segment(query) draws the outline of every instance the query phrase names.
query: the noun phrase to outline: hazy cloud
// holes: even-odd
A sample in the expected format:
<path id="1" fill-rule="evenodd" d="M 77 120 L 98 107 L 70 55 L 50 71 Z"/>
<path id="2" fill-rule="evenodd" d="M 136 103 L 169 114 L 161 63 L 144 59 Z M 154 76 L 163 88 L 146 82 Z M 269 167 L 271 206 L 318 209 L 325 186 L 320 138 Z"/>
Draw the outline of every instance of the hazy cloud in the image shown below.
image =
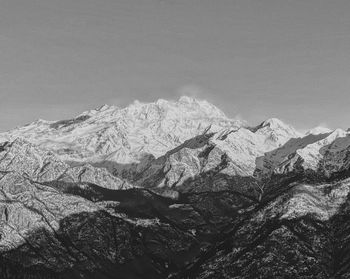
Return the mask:
<path id="1" fill-rule="evenodd" d="M 206 98 L 204 89 L 197 85 L 192 84 L 190 85 L 186 85 L 180 88 L 179 88 L 177 93 L 178 97 L 185 96 L 187 96 L 200 99 L 204 99 Z"/>

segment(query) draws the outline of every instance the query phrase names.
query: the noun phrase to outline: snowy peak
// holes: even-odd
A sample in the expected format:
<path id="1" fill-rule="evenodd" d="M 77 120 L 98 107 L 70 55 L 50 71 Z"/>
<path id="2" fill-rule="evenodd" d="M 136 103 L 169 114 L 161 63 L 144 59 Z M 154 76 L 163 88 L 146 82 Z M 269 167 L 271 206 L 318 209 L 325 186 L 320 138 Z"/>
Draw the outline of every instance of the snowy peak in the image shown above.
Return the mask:
<path id="1" fill-rule="evenodd" d="M 147 119 L 152 119 L 153 116 L 154 119 L 175 118 L 185 119 L 206 118 L 212 119 L 217 118 L 221 118 L 225 119 L 227 118 L 223 112 L 218 108 L 211 104 L 206 101 L 198 100 L 187 96 L 183 96 L 177 101 L 171 101 L 160 99 L 155 102 L 151 103 L 142 103 L 138 101 L 134 102 L 122 111 L 127 115 L 141 117 L 145 115 L 148 115 Z"/>
<path id="2" fill-rule="evenodd" d="M 276 118 L 272 118 L 266 120 L 259 125 L 249 129 L 254 133 L 259 136 L 265 137 L 265 144 L 273 147 L 277 145 L 277 147 L 282 145 L 292 138 L 298 138 L 303 135 L 297 131 L 291 126 Z M 267 148 L 270 149 L 272 148 Z"/>
<path id="3" fill-rule="evenodd" d="M 224 118 L 226 117 L 224 113 L 218 108 L 212 104 L 205 100 L 200 100 L 190 97 L 186 96 L 181 96 L 176 104 L 188 106 L 193 109 L 194 108 L 200 109 L 201 111 L 212 114 L 212 117 L 220 117 Z"/>
<path id="4" fill-rule="evenodd" d="M 283 130 L 293 134 L 298 134 L 295 129 L 291 126 L 276 118 L 271 118 L 262 122 L 261 124 L 254 128 L 255 132 L 259 131 L 260 130 Z"/>
<path id="5" fill-rule="evenodd" d="M 319 126 L 316 127 L 306 132 L 306 135 L 310 135 L 311 134 L 315 135 L 322 134 L 330 133 L 333 131 L 330 129 L 325 127 Z"/>
<path id="6" fill-rule="evenodd" d="M 188 96 L 182 96 L 179 98 L 179 102 L 184 103 L 192 103 L 196 102 L 196 99 Z"/>
<path id="7" fill-rule="evenodd" d="M 163 120 L 169 118 L 175 118 L 192 119 L 205 117 L 206 118 L 227 118 L 223 112 L 218 108 L 204 100 L 198 100 L 191 97 L 183 96 L 177 101 L 170 101 L 162 99 L 150 103 L 146 103 L 136 100 L 126 107 L 122 108 L 115 106 L 104 105 L 98 108 L 84 112 L 77 117 L 79 117 L 88 115 L 95 120 L 108 121 L 116 121 L 120 115 L 127 117 L 133 117 L 135 122 L 137 119 L 153 121 Z"/>
<path id="8" fill-rule="evenodd" d="M 291 126 L 276 118 L 267 119 L 257 126 L 252 128 L 245 128 L 242 122 L 228 118 L 220 109 L 206 101 L 182 95 L 178 100 L 168 100 L 160 99 L 154 102 L 148 103 L 136 101 L 124 108 L 120 108 L 116 106 L 104 105 L 96 109 L 84 112 L 73 119 L 54 121 L 47 121 L 41 120 L 11 131 L 0 136 L 4 139 L 12 139 L 22 137 L 46 150 L 53 151 L 62 161 L 84 163 L 88 163 L 118 166 L 122 170 L 130 168 L 133 164 L 143 163 L 162 156 L 172 150 L 176 150 L 184 143 L 201 135 L 214 134 L 211 143 L 231 158 L 238 167 L 236 173 L 253 174 L 256 168 L 265 173 L 271 173 L 278 169 L 282 170 L 285 162 L 288 166 L 295 166 L 288 161 L 302 157 L 305 166 L 316 168 L 323 157 L 320 153 L 321 148 L 332 144 L 338 138 L 345 137 L 347 133 L 342 130 L 329 131 L 322 128 L 313 129 L 306 137 Z"/>
<path id="9" fill-rule="evenodd" d="M 227 118 L 221 110 L 208 102 L 185 96 L 176 101 L 159 100 L 151 103 L 144 103 L 136 101 L 124 108 L 106 105 L 85 112 L 72 119 L 56 121 L 37 121 L 23 127 L 18 128 L 1 135 L 0 138 L 11 139 L 22 137 L 48 150 L 54 151 L 63 161 L 95 162 L 107 159 L 124 164 L 138 162 L 139 154 L 148 154 L 158 157 L 189 139 L 203 133 L 209 129 L 214 132 L 224 129 L 241 127 L 242 122 Z"/>
<path id="10" fill-rule="evenodd" d="M 284 128 L 289 128 L 289 125 L 286 124 L 280 120 L 276 118 L 270 118 L 261 123 L 261 127 L 265 127 L 267 126 L 271 128 L 271 129 Z"/>

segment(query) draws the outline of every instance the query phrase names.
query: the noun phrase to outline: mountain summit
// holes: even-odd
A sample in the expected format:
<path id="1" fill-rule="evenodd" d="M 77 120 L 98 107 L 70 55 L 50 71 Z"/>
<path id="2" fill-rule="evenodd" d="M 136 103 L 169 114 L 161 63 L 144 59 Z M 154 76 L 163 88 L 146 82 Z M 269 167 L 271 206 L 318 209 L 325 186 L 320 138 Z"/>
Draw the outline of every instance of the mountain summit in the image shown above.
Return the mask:
<path id="1" fill-rule="evenodd" d="M 76 161 L 80 162 L 87 161 L 94 162 L 108 159 L 118 163 L 125 164 L 137 162 L 146 154 L 158 157 L 187 140 L 208 130 L 215 131 L 226 128 L 234 128 L 242 126 L 242 122 L 228 118 L 221 110 L 206 101 L 198 100 L 183 95 L 178 101 L 169 101 L 161 99 L 152 103 L 143 103 L 136 101 L 124 108 L 114 106 L 104 105 L 96 109 L 84 112 L 73 119 L 54 121 L 46 121 L 42 120 L 34 122 L 23 127 L 17 128 L 1 135 L 0 136 L 7 139 L 22 137 L 35 144 L 39 145 L 45 149 L 55 151 L 64 161 Z"/>

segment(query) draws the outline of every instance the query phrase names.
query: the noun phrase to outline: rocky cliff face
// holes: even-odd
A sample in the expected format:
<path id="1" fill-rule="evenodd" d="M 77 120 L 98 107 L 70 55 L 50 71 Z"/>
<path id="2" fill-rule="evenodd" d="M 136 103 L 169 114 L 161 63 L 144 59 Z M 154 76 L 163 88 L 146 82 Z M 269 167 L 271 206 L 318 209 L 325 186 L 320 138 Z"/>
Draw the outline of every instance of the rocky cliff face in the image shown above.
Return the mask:
<path id="1" fill-rule="evenodd" d="M 349 133 L 340 129 L 332 131 L 317 127 L 304 135 L 277 119 L 269 119 L 254 128 L 229 119 L 219 110 L 205 101 L 198 101 L 187 97 L 175 102 L 161 100 L 151 104 L 135 103 L 124 109 L 107 106 L 86 112 L 71 120 L 57 121 L 40 121 L 1 135 L 3 141 L 0 145 L 0 278 L 145 278 L 350 278 L 349 256 L 350 146 Z"/>

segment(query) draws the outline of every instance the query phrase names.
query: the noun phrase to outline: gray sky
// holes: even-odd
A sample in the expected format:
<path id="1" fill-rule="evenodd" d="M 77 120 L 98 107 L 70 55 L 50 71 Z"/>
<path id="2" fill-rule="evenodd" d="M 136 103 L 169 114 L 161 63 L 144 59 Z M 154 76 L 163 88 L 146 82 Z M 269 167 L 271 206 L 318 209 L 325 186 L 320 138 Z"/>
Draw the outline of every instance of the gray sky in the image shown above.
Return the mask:
<path id="1" fill-rule="evenodd" d="M 186 93 L 212 102 L 224 110 L 229 117 L 238 115 L 254 124 L 270 117 L 278 117 L 301 129 L 324 123 L 331 127 L 348 127 L 350 116 L 350 0 L 139 0 L 0 0 L 0 131 L 41 118 L 50 120 L 67 118 L 105 103 L 123 106 L 134 100 L 151 101 L 160 98 L 173 98 Z"/>

